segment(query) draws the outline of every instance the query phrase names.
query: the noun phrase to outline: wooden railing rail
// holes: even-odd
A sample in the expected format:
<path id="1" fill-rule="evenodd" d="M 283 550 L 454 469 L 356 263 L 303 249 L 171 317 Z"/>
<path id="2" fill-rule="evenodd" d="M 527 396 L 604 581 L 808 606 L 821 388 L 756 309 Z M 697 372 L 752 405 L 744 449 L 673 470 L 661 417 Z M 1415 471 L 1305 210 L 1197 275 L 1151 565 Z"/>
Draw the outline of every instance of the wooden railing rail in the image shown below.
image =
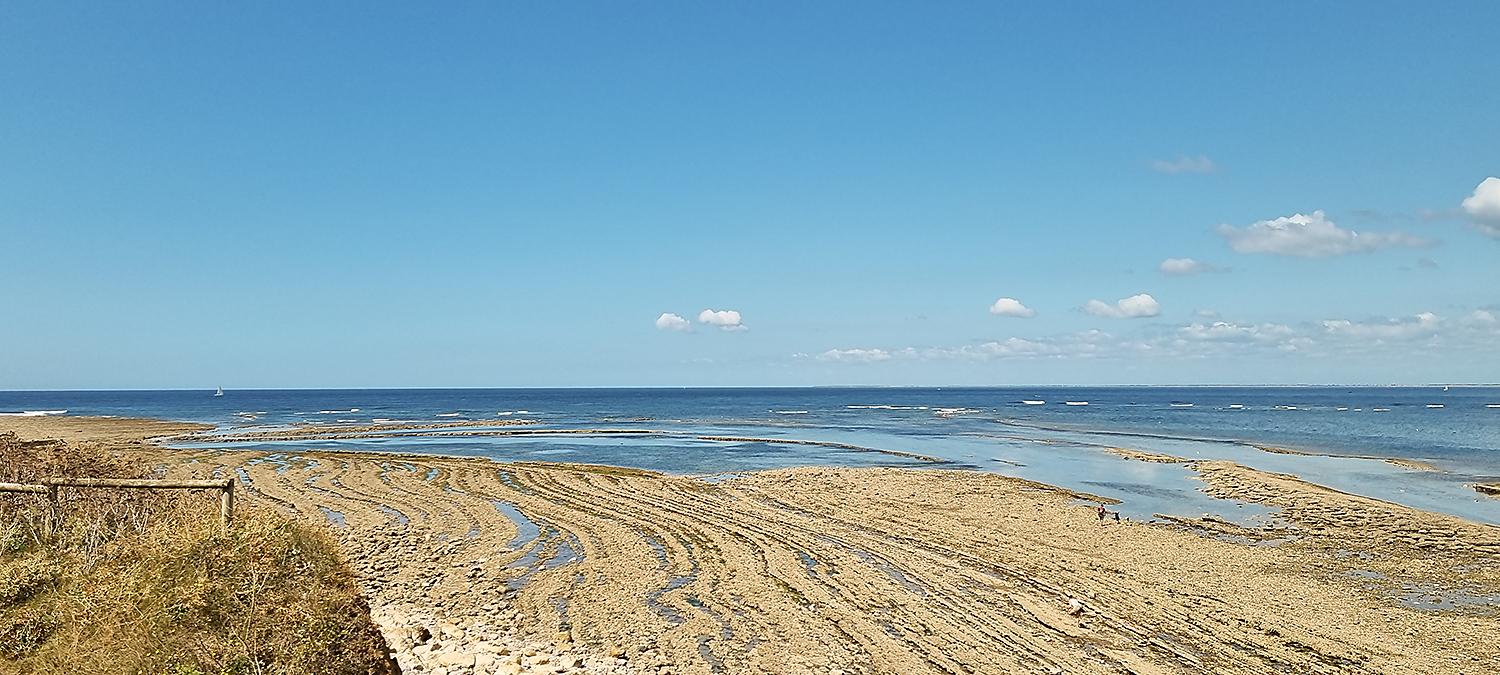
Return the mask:
<path id="1" fill-rule="evenodd" d="M 49 504 L 48 530 L 55 528 L 59 487 L 158 489 L 213 489 L 221 491 L 221 520 L 226 529 L 231 525 L 234 505 L 234 479 L 195 480 L 110 479 L 106 478 L 43 478 L 40 485 L 0 483 L 0 492 L 13 492 L 46 494 Z"/>
<path id="2" fill-rule="evenodd" d="M 170 480 L 136 479 L 80 478 L 45 478 L 40 481 L 42 485 L 50 485 L 80 487 L 189 489 L 230 489 L 233 479 L 199 480 Z"/>

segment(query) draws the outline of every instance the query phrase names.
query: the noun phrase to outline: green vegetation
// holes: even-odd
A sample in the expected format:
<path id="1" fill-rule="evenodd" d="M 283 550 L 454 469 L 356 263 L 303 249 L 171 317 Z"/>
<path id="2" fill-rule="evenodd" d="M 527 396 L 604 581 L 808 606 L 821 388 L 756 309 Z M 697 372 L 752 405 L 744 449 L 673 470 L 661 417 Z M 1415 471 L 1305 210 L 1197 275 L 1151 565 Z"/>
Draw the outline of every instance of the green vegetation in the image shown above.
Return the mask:
<path id="1" fill-rule="evenodd" d="M 45 496 L 0 492 L 0 673 L 127 673 L 149 675 L 306 673 L 336 675 L 393 672 L 384 643 L 332 541 L 321 531 L 264 509 L 241 509 L 228 533 L 219 522 L 217 496 L 204 492 L 64 488 L 60 491 L 59 526 L 49 531 Z M 97 477 L 142 477 L 144 472 L 99 449 L 70 447 L 60 442 L 26 442 L 0 434 L 0 482 L 34 483 L 44 476 Z"/>

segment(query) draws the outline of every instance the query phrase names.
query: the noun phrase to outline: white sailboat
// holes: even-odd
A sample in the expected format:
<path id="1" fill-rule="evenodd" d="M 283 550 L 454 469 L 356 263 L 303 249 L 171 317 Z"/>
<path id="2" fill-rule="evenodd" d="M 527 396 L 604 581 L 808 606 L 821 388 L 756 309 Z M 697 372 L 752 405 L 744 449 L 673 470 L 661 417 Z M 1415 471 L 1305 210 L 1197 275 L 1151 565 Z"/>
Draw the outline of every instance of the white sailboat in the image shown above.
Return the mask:
<path id="1" fill-rule="evenodd" d="M 221 397 L 225 394 L 224 393 L 221 386 L 216 388 L 216 393 L 213 395 L 216 397 Z"/>

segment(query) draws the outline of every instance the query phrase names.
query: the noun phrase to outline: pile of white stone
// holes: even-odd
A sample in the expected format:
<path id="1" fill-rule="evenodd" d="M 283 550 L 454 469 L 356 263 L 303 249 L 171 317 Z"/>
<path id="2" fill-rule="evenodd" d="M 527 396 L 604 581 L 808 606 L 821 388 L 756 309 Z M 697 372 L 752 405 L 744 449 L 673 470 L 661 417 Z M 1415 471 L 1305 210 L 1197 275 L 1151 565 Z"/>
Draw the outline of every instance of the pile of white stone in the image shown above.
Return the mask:
<path id="1" fill-rule="evenodd" d="M 623 649 L 613 648 L 603 654 L 587 654 L 576 648 L 567 633 L 559 633 L 556 640 L 550 643 L 524 639 L 510 631 L 494 626 L 481 615 L 454 619 L 437 617 L 417 609 L 402 611 L 386 607 L 371 614 L 387 640 L 403 674 L 418 673 L 424 675 L 515 675 L 528 674 L 551 675 L 634 675 L 640 671 L 629 662 Z"/>

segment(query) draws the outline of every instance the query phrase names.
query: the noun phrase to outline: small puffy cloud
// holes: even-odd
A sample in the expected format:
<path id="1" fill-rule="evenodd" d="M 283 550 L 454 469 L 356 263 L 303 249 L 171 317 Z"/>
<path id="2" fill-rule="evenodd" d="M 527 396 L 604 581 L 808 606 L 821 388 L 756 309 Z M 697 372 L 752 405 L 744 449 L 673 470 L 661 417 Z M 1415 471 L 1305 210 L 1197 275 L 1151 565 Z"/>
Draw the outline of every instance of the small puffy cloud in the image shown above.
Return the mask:
<path id="1" fill-rule="evenodd" d="M 673 313 L 664 313 L 656 319 L 655 323 L 656 329 L 667 331 L 680 331 L 684 332 L 691 331 L 691 323 L 684 318 Z"/>
<path id="2" fill-rule="evenodd" d="M 1036 311 L 1023 305 L 1020 301 L 1012 298 L 1001 297 L 990 307 L 989 312 L 996 315 L 1023 318 L 1031 318 L 1037 315 Z"/>
<path id="3" fill-rule="evenodd" d="M 700 323 L 717 326 L 723 331 L 744 331 L 749 329 L 742 322 L 740 312 L 733 310 L 725 310 L 717 311 L 710 309 L 706 309 L 697 316 Z"/>
<path id="4" fill-rule="evenodd" d="M 1296 214 L 1292 216 L 1256 222 L 1244 228 L 1221 224 L 1215 231 L 1226 238 L 1232 249 L 1241 253 L 1258 253 L 1313 258 L 1329 257 L 1355 253 L 1365 253 L 1392 246 L 1415 248 L 1431 246 L 1435 242 L 1396 231 L 1381 233 L 1362 233 L 1340 228 L 1320 211 L 1315 211 L 1310 215 Z"/>
<path id="5" fill-rule="evenodd" d="M 1482 325 L 1480 326 L 1494 325 L 1500 322 L 1494 314 L 1488 311 L 1480 309 L 1474 311 L 1465 318 L 1466 323 L 1472 325 Z"/>
<path id="6" fill-rule="evenodd" d="M 1201 155 L 1196 157 L 1180 156 L 1173 160 L 1152 160 L 1149 164 L 1150 168 L 1158 172 L 1171 174 L 1184 173 L 1211 173 L 1217 171 L 1219 167 L 1209 158 Z"/>
<path id="7" fill-rule="evenodd" d="M 1140 294 L 1117 301 L 1113 306 L 1098 300 L 1091 300 L 1082 308 L 1086 313 L 1107 318 L 1137 318 L 1154 317 L 1160 315 L 1160 305 L 1150 294 Z"/>
<path id="8" fill-rule="evenodd" d="M 1220 271 L 1215 265 L 1195 260 L 1191 258 L 1168 258 L 1160 263 L 1157 268 L 1160 273 L 1171 275 L 1188 275 L 1206 272 Z"/>
<path id="9" fill-rule="evenodd" d="M 1474 219 L 1476 228 L 1488 236 L 1500 239 L 1500 178 L 1488 177 L 1477 186 L 1473 194 L 1462 202 L 1462 209 Z"/>

